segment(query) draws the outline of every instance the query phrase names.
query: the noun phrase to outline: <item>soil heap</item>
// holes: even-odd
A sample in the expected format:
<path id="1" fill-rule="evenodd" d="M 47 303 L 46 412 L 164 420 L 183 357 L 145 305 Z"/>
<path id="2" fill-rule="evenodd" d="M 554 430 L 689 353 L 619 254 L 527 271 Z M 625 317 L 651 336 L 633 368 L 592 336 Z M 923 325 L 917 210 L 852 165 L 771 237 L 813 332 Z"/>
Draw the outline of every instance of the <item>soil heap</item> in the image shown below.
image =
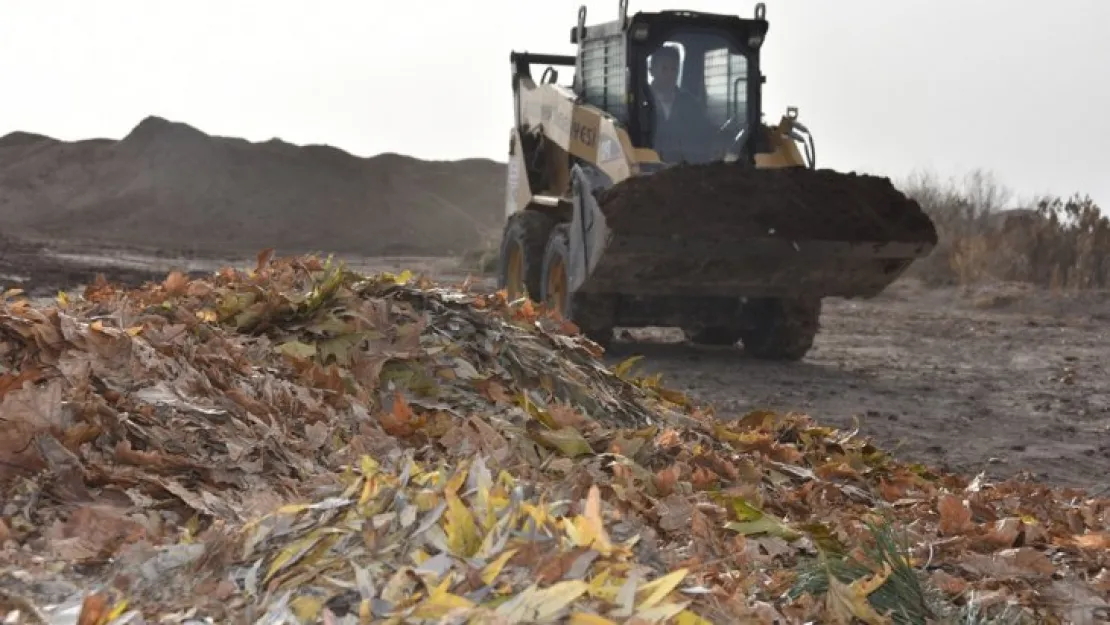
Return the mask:
<path id="1" fill-rule="evenodd" d="M 597 358 L 597 346 L 526 304 L 510 307 L 502 294 L 477 295 L 397 275 L 361 276 L 311 257 L 274 260 L 263 254 L 251 272 L 227 268 L 206 281 L 174 273 L 158 284 L 129 292 L 99 281 L 78 298 L 39 308 L 6 293 L 0 314 L 0 613 L 5 622 L 324 622 L 802 623 L 966 621 L 969 614 L 1022 613 L 1035 622 L 1079 622 L 1110 605 L 1110 501 L 1015 481 L 993 483 L 901 464 L 852 433 L 820 426 L 805 416 L 756 412 L 727 422 L 653 379 L 633 375 L 634 361 L 608 370 Z"/>
<path id="2" fill-rule="evenodd" d="M 478 247 L 500 226 L 503 210 L 503 164 L 479 159 L 434 163 L 389 153 L 365 159 L 327 146 L 297 146 L 277 140 L 255 143 L 240 139 L 211 136 L 185 124 L 149 116 L 120 141 L 97 139 L 69 143 L 21 131 L 0 138 L 0 215 L 9 229 L 51 238 L 88 240 L 189 252 L 239 255 L 245 250 L 275 247 L 283 253 L 328 252 L 365 254 L 449 255 Z"/>
<path id="3" fill-rule="evenodd" d="M 599 202 L 611 228 L 622 233 L 661 236 L 680 233 L 685 237 L 710 241 L 733 241 L 744 238 L 780 237 L 790 240 L 890 241 L 937 244 L 937 233 L 931 220 L 918 203 L 899 192 L 888 178 L 827 170 L 811 170 L 802 168 L 756 169 L 732 163 L 717 163 L 673 166 L 648 176 L 634 177 L 618 188 L 611 188 L 599 194 Z M 644 209 L 649 206 L 659 207 L 651 212 Z"/>

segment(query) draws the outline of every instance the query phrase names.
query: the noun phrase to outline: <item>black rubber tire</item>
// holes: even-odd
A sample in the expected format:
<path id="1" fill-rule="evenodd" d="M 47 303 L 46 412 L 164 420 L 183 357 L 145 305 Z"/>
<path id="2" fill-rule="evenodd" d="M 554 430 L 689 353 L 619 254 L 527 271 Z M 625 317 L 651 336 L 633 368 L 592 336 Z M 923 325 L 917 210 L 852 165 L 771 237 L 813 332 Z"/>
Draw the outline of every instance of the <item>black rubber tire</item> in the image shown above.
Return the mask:
<path id="1" fill-rule="evenodd" d="M 749 301 L 745 308 L 745 329 L 740 333 L 745 353 L 759 359 L 794 361 L 801 360 L 812 347 L 820 326 L 821 300 L 812 298 L 766 299 Z"/>
<path id="2" fill-rule="evenodd" d="M 543 258 L 542 272 L 540 281 L 542 294 L 541 301 L 548 302 L 550 297 L 547 291 L 547 277 L 554 261 L 561 259 L 565 267 L 569 267 L 569 224 L 560 224 L 554 227 L 548 240 Z M 578 326 L 581 333 L 604 348 L 608 348 L 613 338 L 613 326 L 588 318 L 584 315 L 575 313 L 574 299 L 568 295 L 565 300 L 563 310 L 559 311 L 565 319 L 570 320 Z M 565 290 L 569 293 L 569 288 Z"/>
<path id="3" fill-rule="evenodd" d="M 503 229 L 498 265 L 498 289 L 505 289 L 507 285 L 509 252 L 512 246 L 519 246 L 523 253 L 523 276 L 525 289 L 530 299 L 537 302 L 541 300 L 541 286 L 543 278 L 543 266 L 545 250 L 552 231 L 557 223 L 554 218 L 544 213 L 533 210 L 525 210 L 513 214 L 508 218 Z"/>

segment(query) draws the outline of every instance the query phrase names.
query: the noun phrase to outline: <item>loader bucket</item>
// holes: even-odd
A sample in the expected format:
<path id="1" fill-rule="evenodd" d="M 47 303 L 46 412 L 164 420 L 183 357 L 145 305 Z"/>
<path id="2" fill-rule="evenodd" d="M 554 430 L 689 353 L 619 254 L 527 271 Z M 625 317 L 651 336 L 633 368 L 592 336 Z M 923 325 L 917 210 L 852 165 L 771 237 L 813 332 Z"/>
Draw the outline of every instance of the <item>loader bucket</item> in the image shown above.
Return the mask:
<path id="1" fill-rule="evenodd" d="M 759 169 L 731 163 L 674 166 L 649 174 L 639 175 L 595 193 L 578 193 L 569 235 L 570 287 L 572 291 L 640 296 L 811 297 L 873 297 L 885 289 L 916 259 L 927 255 L 938 242 L 934 225 L 916 202 L 900 193 L 887 178 L 802 168 Z M 574 184 L 587 189 L 598 182 L 576 168 Z"/>

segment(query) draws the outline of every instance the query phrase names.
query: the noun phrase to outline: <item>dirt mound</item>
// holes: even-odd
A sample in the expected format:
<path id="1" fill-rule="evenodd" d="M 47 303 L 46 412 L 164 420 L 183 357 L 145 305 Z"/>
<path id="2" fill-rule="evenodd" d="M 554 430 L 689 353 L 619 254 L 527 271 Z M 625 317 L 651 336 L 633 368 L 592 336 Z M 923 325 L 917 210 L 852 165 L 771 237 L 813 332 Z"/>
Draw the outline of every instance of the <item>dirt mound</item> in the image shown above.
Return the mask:
<path id="1" fill-rule="evenodd" d="M 364 159 L 328 146 L 298 146 L 277 140 L 255 143 L 241 139 L 211 136 L 186 124 L 150 116 L 120 141 L 97 139 L 70 143 L 20 131 L 0 138 L 0 216 L 10 228 L 40 236 L 223 254 L 275 246 L 280 250 L 373 254 L 450 254 L 478 246 L 500 223 L 503 203 L 503 165 L 489 160 L 430 162 L 390 153 Z"/>
<path id="2" fill-rule="evenodd" d="M 634 178 L 621 188 L 607 190 L 598 196 L 611 228 L 630 234 L 658 235 L 680 232 L 688 236 L 710 240 L 776 236 L 798 240 L 819 240 L 936 242 L 936 231 L 931 221 L 918 204 L 900 193 L 887 178 L 826 170 L 786 169 L 757 170 L 727 163 L 708 164 L 672 167 L 652 175 Z M 661 206 L 657 213 L 646 213 L 644 206 Z"/>

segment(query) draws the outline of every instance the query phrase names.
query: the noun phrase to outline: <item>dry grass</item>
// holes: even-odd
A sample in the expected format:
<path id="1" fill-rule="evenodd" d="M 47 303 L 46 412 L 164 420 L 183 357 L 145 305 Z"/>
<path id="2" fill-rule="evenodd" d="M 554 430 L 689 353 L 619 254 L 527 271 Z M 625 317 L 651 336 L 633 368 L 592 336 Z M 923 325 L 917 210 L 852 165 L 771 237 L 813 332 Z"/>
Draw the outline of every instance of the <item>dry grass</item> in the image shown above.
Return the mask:
<path id="1" fill-rule="evenodd" d="M 482 246 L 471 249 L 464 253 L 460 260 L 460 265 L 463 269 L 474 272 L 480 275 L 493 275 L 497 273 L 500 239 L 489 238 Z"/>
<path id="2" fill-rule="evenodd" d="M 907 273 L 931 285 L 963 285 L 996 281 L 1019 282 L 1060 290 L 1100 289 L 1110 287 L 1110 221 L 1088 196 L 1074 195 L 1066 199 L 1057 197 L 1038 198 L 1025 204 L 1036 208 L 1011 209 L 1013 194 L 987 173 L 975 170 L 960 181 L 941 182 L 929 174 L 918 174 L 902 185 L 902 190 L 917 200 L 937 224 L 940 241 L 933 253 L 915 264 Z"/>

